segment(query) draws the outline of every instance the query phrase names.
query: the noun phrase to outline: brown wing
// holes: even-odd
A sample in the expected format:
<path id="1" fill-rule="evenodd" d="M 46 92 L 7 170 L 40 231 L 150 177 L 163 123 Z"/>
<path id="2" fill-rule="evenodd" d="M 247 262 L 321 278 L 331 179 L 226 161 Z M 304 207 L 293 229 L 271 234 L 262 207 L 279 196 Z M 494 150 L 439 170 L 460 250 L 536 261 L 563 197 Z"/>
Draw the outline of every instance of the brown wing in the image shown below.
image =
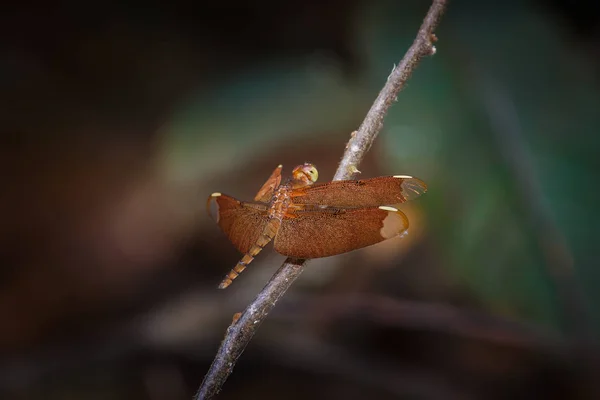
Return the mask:
<path id="1" fill-rule="evenodd" d="M 214 193 L 207 199 L 207 211 L 225 233 L 237 249 L 242 253 L 246 254 L 257 241 L 267 223 L 268 219 L 265 205 L 240 202 L 234 198 L 220 193 Z"/>
<path id="2" fill-rule="evenodd" d="M 325 209 L 318 211 L 298 211 L 295 218 L 284 218 L 275 239 L 274 246 L 275 250 L 284 255 L 299 258 L 320 258 L 340 254 L 371 245 L 393 237 L 402 233 L 408 229 L 408 220 L 405 214 L 395 208 L 382 206 L 382 207 L 343 210 L 333 209 Z"/>
<path id="3" fill-rule="evenodd" d="M 256 201 L 264 202 L 266 203 L 270 201 L 274 193 L 274 190 L 280 185 L 281 179 L 281 175 L 282 165 L 278 165 L 268 179 L 263 185 L 256 195 L 254 199 Z"/>
<path id="4" fill-rule="evenodd" d="M 407 176 L 387 176 L 363 180 L 347 181 L 336 181 L 322 184 L 318 184 L 294 190 L 291 194 L 293 203 L 300 204 L 326 205 L 333 207 L 371 207 L 402 203 L 415 198 L 426 192 L 427 188 L 426 184 L 418 178 Z"/>

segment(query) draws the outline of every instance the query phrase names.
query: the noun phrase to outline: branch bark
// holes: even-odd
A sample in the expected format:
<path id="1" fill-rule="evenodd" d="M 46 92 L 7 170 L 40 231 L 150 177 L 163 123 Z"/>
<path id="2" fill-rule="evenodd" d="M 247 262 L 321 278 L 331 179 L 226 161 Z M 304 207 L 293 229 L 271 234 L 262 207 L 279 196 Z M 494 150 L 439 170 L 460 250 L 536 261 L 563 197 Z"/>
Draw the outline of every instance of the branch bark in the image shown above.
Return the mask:
<path id="1" fill-rule="evenodd" d="M 421 26 L 413 43 L 399 64 L 393 70 L 358 130 L 352 133 L 333 180 L 343 180 L 352 179 L 358 171 L 358 166 L 382 129 L 384 117 L 416 67 L 423 57 L 435 54 L 436 49 L 433 44 L 437 39 L 434 32 L 445 9 L 447 0 L 434 0 Z M 303 271 L 306 261 L 288 258 L 244 312 L 228 327 L 223 341 L 207 374 L 194 398 L 196 400 L 210 399 L 217 395 L 226 380 L 231 373 L 235 364 L 261 324 L 279 300 Z"/>

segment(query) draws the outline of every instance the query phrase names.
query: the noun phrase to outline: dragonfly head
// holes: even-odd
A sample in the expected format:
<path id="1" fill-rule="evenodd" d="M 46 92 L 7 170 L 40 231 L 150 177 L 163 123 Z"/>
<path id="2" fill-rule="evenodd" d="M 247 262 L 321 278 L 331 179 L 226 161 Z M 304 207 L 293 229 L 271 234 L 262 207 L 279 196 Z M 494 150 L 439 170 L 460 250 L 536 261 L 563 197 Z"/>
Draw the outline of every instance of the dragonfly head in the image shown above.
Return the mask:
<path id="1" fill-rule="evenodd" d="M 294 181 L 301 183 L 304 185 L 311 185 L 317 181 L 318 177 L 318 172 L 316 168 L 313 164 L 308 163 L 304 163 L 295 167 L 292 173 Z"/>

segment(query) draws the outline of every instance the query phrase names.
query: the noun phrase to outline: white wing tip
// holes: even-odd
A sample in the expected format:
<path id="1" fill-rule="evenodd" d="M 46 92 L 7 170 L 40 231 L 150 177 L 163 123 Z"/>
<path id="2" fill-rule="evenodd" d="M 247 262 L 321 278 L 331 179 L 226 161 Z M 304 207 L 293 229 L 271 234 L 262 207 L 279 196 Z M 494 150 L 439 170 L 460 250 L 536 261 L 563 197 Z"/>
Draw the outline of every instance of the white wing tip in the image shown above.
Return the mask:
<path id="1" fill-rule="evenodd" d="M 223 194 L 219 192 L 215 192 L 211 194 L 211 197 L 218 197 L 222 195 Z"/>
<path id="2" fill-rule="evenodd" d="M 402 179 L 412 179 L 413 177 L 414 176 L 402 175 L 395 175 L 392 177 Z"/>
<path id="3" fill-rule="evenodd" d="M 405 231 L 408 227 L 408 220 L 406 216 L 400 211 L 395 208 L 387 206 L 381 206 L 377 208 L 388 212 L 386 216 L 382 221 L 382 225 L 380 230 L 380 234 L 383 239 L 389 239 L 399 235 Z"/>

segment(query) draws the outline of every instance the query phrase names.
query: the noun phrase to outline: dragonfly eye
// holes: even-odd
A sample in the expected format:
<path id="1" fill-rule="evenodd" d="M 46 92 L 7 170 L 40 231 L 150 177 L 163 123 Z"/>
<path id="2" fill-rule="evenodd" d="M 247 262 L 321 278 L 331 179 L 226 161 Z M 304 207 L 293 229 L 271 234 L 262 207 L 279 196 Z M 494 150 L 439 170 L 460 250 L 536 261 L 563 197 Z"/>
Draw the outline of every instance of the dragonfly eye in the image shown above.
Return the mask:
<path id="1" fill-rule="evenodd" d="M 317 169 L 313 166 L 312 165 L 308 168 L 304 170 L 307 174 L 311 182 L 316 182 L 318 178 L 318 173 Z"/>

